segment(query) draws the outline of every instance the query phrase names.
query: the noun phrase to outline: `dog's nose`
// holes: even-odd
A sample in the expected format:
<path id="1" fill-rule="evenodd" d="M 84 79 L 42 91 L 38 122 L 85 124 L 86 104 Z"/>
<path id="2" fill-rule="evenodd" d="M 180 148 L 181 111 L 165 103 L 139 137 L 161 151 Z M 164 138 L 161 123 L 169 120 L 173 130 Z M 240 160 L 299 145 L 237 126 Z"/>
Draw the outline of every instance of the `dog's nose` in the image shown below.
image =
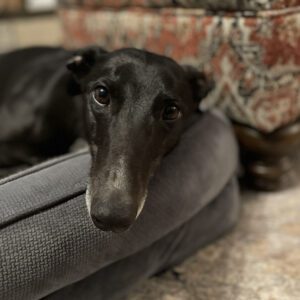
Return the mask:
<path id="1" fill-rule="evenodd" d="M 110 231 L 119 232 L 127 230 L 134 221 L 137 213 L 137 206 L 134 202 L 131 196 L 126 194 L 125 192 L 122 193 L 118 191 L 111 191 L 108 195 L 100 197 L 96 197 L 92 199 L 92 202 L 90 214 L 93 222 L 95 226 L 102 230 L 106 231 Z"/>
<path id="2" fill-rule="evenodd" d="M 116 216 L 112 214 L 99 213 L 95 214 L 91 213 L 91 217 L 93 222 L 96 227 L 104 231 L 122 232 L 127 230 L 133 222 L 133 221 L 135 221 L 128 217 L 124 216 L 120 217 L 121 216 Z"/>

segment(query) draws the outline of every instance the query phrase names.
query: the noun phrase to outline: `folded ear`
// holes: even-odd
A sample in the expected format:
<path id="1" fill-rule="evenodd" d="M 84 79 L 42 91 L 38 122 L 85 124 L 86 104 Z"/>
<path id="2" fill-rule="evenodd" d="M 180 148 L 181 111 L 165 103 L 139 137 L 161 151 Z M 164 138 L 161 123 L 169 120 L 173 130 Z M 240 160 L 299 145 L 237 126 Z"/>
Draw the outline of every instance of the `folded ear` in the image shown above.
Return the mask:
<path id="1" fill-rule="evenodd" d="M 101 48 L 96 46 L 91 46 L 93 47 L 89 47 L 76 51 L 74 51 L 74 55 L 68 61 L 66 65 L 67 69 L 71 71 L 74 74 L 75 78 L 79 79 L 83 76 L 87 74 L 93 66 L 97 60 L 102 54 L 106 53 L 106 51 Z"/>
<path id="2" fill-rule="evenodd" d="M 192 89 L 193 95 L 195 101 L 199 102 L 204 98 L 206 97 L 209 92 L 213 89 L 214 85 L 214 81 L 205 74 L 204 72 L 200 71 L 194 67 L 185 65 L 184 67 L 183 65 L 184 71 L 185 69 L 186 76 L 190 84 Z"/>

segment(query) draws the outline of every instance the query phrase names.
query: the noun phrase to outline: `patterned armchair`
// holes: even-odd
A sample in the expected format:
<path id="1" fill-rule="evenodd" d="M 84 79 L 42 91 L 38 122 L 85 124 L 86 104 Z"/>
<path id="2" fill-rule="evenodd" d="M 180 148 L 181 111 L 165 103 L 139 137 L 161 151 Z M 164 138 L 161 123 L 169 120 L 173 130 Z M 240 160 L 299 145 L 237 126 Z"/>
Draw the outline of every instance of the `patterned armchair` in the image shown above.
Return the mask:
<path id="1" fill-rule="evenodd" d="M 65 33 L 65 43 L 67 47 L 78 47 L 93 43 L 98 43 L 108 50 L 130 46 L 143 48 L 170 56 L 181 63 L 188 63 L 203 69 L 213 77 L 216 83 L 214 89 L 202 103 L 201 109 L 205 110 L 217 106 L 224 110 L 234 123 L 241 146 L 245 172 L 253 185 L 267 189 L 272 189 L 290 184 L 297 178 L 294 171 L 295 154 L 300 146 L 300 75 L 300 0 L 173 0 L 62 0 L 60 11 Z"/>

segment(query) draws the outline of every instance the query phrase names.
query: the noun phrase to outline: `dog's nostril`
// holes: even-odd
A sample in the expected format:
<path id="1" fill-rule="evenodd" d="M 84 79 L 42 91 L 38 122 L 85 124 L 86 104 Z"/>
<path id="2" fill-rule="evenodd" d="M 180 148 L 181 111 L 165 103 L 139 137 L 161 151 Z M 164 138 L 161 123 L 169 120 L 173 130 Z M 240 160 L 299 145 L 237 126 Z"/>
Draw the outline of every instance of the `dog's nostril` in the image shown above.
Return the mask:
<path id="1" fill-rule="evenodd" d="M 123 231 L 127 230 L 129 228 L 133 221 L 129 218 L 122 217 L 118 216 L 118 217 L 103 215 L 98 215 L 91 214 L 91 217 L 93 222 L 96 227 L 104 231 L 122 232 Z"/>
<path id="2" fill-rule="evenodd" d="M 102 219 L 98 216 L 94 216 L 96 215 L 91 214 L 91 217 L 94 224 L 97 225 L 101 226 L 102 224 Z"/>

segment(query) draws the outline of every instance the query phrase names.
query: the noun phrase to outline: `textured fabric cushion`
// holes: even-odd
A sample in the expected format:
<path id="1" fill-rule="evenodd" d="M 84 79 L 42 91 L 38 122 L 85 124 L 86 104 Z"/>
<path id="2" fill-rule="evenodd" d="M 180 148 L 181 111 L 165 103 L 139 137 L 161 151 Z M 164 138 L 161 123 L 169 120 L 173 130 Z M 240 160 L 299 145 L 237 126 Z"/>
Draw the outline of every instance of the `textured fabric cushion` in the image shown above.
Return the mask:
<path id="1" fill-rule="evenodd" d="M 81 279 L 112 263 L 139 251 L 164 236 L 196 214 L 222 191 L 225 185 L 237 170 L 237 147 L 229 123 L 215 114 L 206 113 L 187 129 L 177 147 L 165 157 L 156 175 L 150 183 L 148 197 L 143 211 L 140 217 L 130 230 L 122 234 L 103 232 L 94 227 L 87 213 L 84 196 L 89 166 L 89 153 L 85 151 L 43 164 L 1 181 L 0 190 L 0 299 L 38 299 L 56 290 Z"/>
<path id="2" fill-rule="evenodd" d="M 224 110 L 229 117 L 235 121 L 251 126 L 263 132 L 271 132 L 278 128 L 291 123 L 300 117 L 300 7 L 289 8 L 280 10 L 260 10 L 254 13 L 244 12 L 209 13 L 200 9 L 140 9 L 114 10 L 105 8 L 89 10 L 84 7 L 74 9 L 62 8 L 60 15 L 64 25 L 65 45 L 69 47 L 80 47 L 96 43 L 109 50 L 125 47 L 145 48 L 151 51 L 167 55 L 181 63 L 190 64 L 205 70 L 216 82 L 214 89 L 202 103 L 203 110 L 216 106 Z M 225 3 L 222 1 L 210 1 L 210 3 Z M 298 2 L 281 1 L 281 3 L 294 3 Z M 256 1 L 262 4 L 269 1 Z"/>
<path id="3" fill-rule="evenodd" d="M 240 201 L 238 189 L 238 184 L 236 178 L 232 178 L 216 198 L 186 222 L 179 225 L 169 233 L 142 250 L 112 264 L 102 269 L 78 282 L 70 285 L 46 297 L 44 300 L 114 300 L 124 299 L 124 295 L 128 293 L 132 288 L 143 280 L 172 267 L 213 241 L 225 233 L 235 225 L 239 219 L 240 205 Z M 200 268 L 206 269 L 208 268 L 205 264 L 198 264 L 199 272 L 204 271 Z M 204 294 L 194 295 L 194 297 L 200 296 Z M 130 296 L 125 299 L 132 299 Z M 157 298 L 158 300 L 167 298 Z"/>

